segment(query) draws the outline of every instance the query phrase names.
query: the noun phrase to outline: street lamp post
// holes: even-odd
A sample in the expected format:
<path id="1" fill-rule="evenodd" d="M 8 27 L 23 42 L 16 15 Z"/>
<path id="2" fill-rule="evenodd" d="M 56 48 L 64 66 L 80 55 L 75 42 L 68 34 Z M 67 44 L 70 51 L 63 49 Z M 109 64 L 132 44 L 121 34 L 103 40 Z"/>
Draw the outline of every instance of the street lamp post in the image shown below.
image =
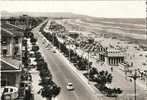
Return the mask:
<path id="1" fill-rule="evenodd" d="M 70 49 L 71 41 L 69 40 L 67 40 L 66 43 L 67 44 L 69 49 L 68 48 L 69 56 L 69 61 L 70 59 Z"/>
<path id="2" fill-rule="evenodd" d="M 88 78 L 88 83 L 89 85 L 90 75 L 90 65 L 92 65 L 92 62 L 90 62 L 90 47 L 87 52 L 88 52 L 88 64 L 87 68 Z"/>
<path id="3" fill-rule="evenodd" d="M 147 89 L 147 70 L 143 71 L 145 72 L 145 76 L 144 74 L 145 77 L 145 81 L 146 87 Z"/>
<path id="4" fill-rule="evenodd" d="M 55 39 L 54 39 L 56 35 L 56 33 L 54 32 L 50 33 L 52 34 L 52 42 L 54 46 Z"/>
<path id="5" fill-rule="evenodd" d="M 54 42 L 55 34 L 54 32 L 53 35 L 53 46 L 54 44 L 55 40 Z"/>
<path id="6" fill-rule="evenodd" d="M 125 75 L 125 79 L 127 79 L 127 75 L 129 71 L 128 66 L 126 66 L 124 67 Z"/>
<path id="7" fill-rule="evenodd" d="M 147 87 L 147 74 L 145 78 L 146 84 L 146 89 Z"/>
<path id="8" fill-rule="evenodd" d="M 59 51 L 60 49 L 60 41 L 58 39 L 59 43 L 58 41 Z M 60 37 L 58 32 L 57 36 L 58 34 L 58 37 Z"/>
<path id="9" fill-rule="evenodd" d="M 134 100 L 136 100 L 136 82 L 137 78 L 141 77 L 138 75 L 137 74 L 137 70 L 135 68 L 135 73 L 133 73 L 135 74 L 128 76 L 134 80 Z"/>
<path id="10" fill-rule="evenodd" d="M 69 45 L 69 62 L 70 60 L 70 43 Z"/>
<path id="11" fill-rule="evenodd" d="M 58 43 L 59 47 L 59 51 L 60 49 L 60 40 Z"/>

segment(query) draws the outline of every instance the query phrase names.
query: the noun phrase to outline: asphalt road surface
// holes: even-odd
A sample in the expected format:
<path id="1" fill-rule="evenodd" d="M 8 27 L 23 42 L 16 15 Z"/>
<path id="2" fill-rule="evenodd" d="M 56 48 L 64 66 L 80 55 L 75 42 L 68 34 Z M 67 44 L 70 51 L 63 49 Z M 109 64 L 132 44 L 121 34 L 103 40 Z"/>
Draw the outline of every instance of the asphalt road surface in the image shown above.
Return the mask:
<path id="1" fill-rule="evenodd" d="M 80 79 L 76 73 L 70 68 L 69 64 L 65 64 L 67 63 L 64 58 L 57 53 L 59 52 L 53 53 L 53 51 L 52 50 L 48 50 L 46 47 L 47 44 L 42 42 L 44 41 L 43 36 L 40 35 L 39 30 L 40 26 L 39 26 L 33 30 L 34 35 L 38 38 L 38 44 L 40 48 L 40 52 L 41 52 L 45 60 L 48 64 L 48 66 L 53 76 L 53 80 L 61 87 L 61 91 L 57 98 L 59 100 L 99 100 L 96 96 L 90 89 L 85 82 Z M 75 89 L 76 90 L 70 91 L 68 91 L 66 87 L 68 82 L 72 82 Z"/>

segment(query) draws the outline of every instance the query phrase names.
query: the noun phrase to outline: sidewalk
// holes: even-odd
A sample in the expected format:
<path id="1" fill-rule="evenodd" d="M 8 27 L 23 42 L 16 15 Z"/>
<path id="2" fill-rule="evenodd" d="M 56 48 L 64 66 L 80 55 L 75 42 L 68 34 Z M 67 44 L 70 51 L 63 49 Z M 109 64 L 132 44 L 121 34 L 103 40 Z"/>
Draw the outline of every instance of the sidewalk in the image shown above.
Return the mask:
<path id="1" fill-rule="evenodd" d="M 47 99 L 42 97 L 41 94 L 38 94 L 38 91 L 42 88 L 39 84 L 40 79 L 41 80 L 39 75 L 39 71 L 38 71 L 34 69 L 31 71 L 30 72 L 32 76 L 32 88 L 34 96 L 34 100 L 47 100 Z"/>
<path id="2" fill-rule="evenodd" d="M 124 99 L 129 99 L 133 98 L 134 90 L 134 83 L 133 79 L 131 83 L 129 79 L 130 78 L 125 79 L 125 74 L 120 70 L 118 66 L 113 66 L 113 72 L 111 71 L 111 67 L 105 63 L 98 63 L 95 58 L 92 58 L 91 56 L 90 61 L 94 62 L 93 63 L 93 65 L 92 66 L 96 68 L 97 68 L 98 71 L 105 70 L 106 70 L 110 73 L 112 73 L 113 79 L 112 83 L 109 85 L 113 88 L 119 88 L 123 90 L 123 93 L 120 95 L 119 100 Z M 146 96 L 145 84 L 140 84 L 142 83 L 138 82 L 139 80 L 136 81 L 137 85 L 137 96 L 138 100 L 147 100 L 142 98 L 146 98 L 145 94 Z M 82 51 L 80 49 L 80 53 L 79 50 L 77 50 L 79 55 L 85 56 L 86 58 L 86 54 L 84 55 L 82 55 Z"/>
<path id="3" fill-rule="evenodd" d="M 38 91 L 43 87 L 39 85 L 41 79 L 39 73 L 40 72 L 36 70 L 36 67 L 34 68 L 29 67 L 32 68 L 28 71 L 31 73 L 32 79 L 32 93 L 34 96 L 34 100 L 47 100 L 47 98 L 43 98 L 40 93 L 39 95 L 38 92 Z M 32 64 L 36 64 L 36 61 L 34 61 L 35 59 L 31 57 L 28 59 L 30 59 Z M 30 42 L 30 38 L 27 42 L 28 45 L 29 43 L 28 48 L 30 48 L 31 51 L 32 45 Z"/>
<path id="4" fill-rule="evenodd" d="M 33 90 L 32 88 L 34 96 L 34 100 L 47 100 L 47 98 L 41 96 L 41 94 L 38 94 L 38 92 L 42 87 L 43 86 L 39 85 L 41 79 L 39 74 L 39 70 L 38 72 L 36 68 L 34 68 L 30 70 L 30 72 L 32 76 L 32 86 Z M 34 30 L 31 32 L 36 33 L 33 35 L 38 39 L 44 39 L 45 42 L 46 40 L 46 38 L 39 32 L 40 26 L 42 26 L 43 22 L 41 25 L 36 28 L 34 28 L 39 30 Z M 41 34 L 40 37 L 36 37 L 36 35 L 35 34 Z M 53 97 L 52 100 L 56 100 L 58 99 Z M 35 43 L 38 44 L 38 41 Z M 45 20 L 44 23 L 46 22 Z"/>
<path id="5" fill-rule="evenodd" d="M 128 76 L 126 80 L 125 77 L 125 73 L 122 72 L 119 68 L 119 66 L 112 66 L 114 70 L 113 72 L 111 71 L 111 67 L 105 63 L 98 63 L 95 58 L 90 57 L 90 61 L 94 62 L 93 63 L 93 67 L 97 68 L 99 70 L 97 71 L 106 70 L 110 73 L 112 73 L 113 77 L 115 81 L 112 81 L 112 85 L 115 87 L 119 87 L 125 89 L 129 89 L 131 87 L 132 90 L 134 90 L 133 83 L 129 81 L 129 77 Z M 145 86 L 146 88 L 145 84 L 138 79 L 136 82 L 137 84 L 138 89 L 141 89 L 141 87 L 144 91 L 146 89 Z M 119 84 L 120 82 L 123 83 L 124 81 L 125 85 L 123 87 L 119 86 L 123 84 Z M 81 50 L 77 50 L 79 55 L 82 55 L 81 52 L 82 54 Z M 85 56 L 88 54 L 86 54 L 84 55 L 83 56 L 87 57 Z M 129 88 L 127 86 L 128 84 Z"/>

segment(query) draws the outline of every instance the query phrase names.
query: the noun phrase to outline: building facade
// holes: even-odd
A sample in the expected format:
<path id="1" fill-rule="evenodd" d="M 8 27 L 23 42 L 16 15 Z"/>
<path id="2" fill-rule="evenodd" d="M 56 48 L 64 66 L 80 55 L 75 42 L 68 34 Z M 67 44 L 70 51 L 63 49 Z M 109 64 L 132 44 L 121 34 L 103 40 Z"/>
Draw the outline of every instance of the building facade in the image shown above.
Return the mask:
<path id="1" fill-rule="evenodd" d="M 17 36 L 16 34 L 16 36 L 12 34 L 10 34 L 10 32 L 2 28 L 1 35 L 2 36 L 1 41 L 1 52 L 2 56 L 6 56 L 9 57 L 7 56 L 14 57 L 18 57 L 18 59 L 21 55 L 21 51 L 22 47 L 21 49 L 22 45 L 21 47 L 22 43 L 22 37 L 21 36 Z"/>
<path id="2" fill-rule="evenodd" d="M 22 41 L 24 33 L 24 31 L 18 27 L 15 27 L 15 26 L 8 23 L 2 23 L 1 28 L 1 64 L 0 69 L 1 67 L 1 91 L 2 89 L 1 98 L 3 100 L 15 100 L 18 96 L 18 91 L 20 83 L 20 79 L 22 68 L 21 58 L 22 52 Z"/>
<path id="3" fill-rule="evenodd" d="M 125 58 L 124 52 L 120 51 L 122 50 L 113 49 L 109 48 L 111 49 L 106 49 L 102 50 L 99 54 L 99 58 L 102 62 L 103 61 L 109 65 L 114 66 L 118 66 L 119 64 L 124 62 L 124 58 Z"/>

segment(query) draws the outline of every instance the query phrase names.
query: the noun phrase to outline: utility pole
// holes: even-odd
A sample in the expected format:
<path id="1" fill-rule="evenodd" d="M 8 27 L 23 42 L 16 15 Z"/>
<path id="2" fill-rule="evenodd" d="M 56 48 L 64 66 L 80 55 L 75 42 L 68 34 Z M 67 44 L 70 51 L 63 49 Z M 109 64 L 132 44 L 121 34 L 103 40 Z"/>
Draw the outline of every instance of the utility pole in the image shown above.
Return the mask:
<path id="1" fill-rule="evenodd" d="M 134 100 L 136 100 L 136 82 L 137 78 L 141 77 L 138 75 L 137 74 L 137 69 L 135 69 L 135 73 L 129 76 L 131 78 L 134 80 Z"/>

